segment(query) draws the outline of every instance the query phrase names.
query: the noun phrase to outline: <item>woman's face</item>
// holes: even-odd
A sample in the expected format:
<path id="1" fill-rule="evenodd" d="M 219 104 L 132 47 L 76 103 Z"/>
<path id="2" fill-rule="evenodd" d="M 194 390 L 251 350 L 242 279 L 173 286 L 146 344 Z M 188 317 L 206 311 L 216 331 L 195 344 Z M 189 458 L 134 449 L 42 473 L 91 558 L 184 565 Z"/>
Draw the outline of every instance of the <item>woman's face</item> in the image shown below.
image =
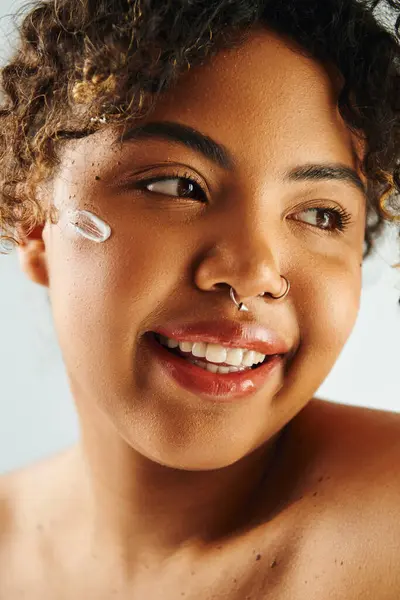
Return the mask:
<path id="1" fill-rule="evenodd" d="M 196 149 L 161 137 L 120 142 L 115 128 L 69 144 L 63 152 L 61 169 L 55 177 L 53 203 L 60 209 L 89 209 L 111 226 L 112 236 L 100 245 L 78 236 L 71 228 L 47 223 L 43 232 L 49 280 L 49 291 L 56 330 L 83 428 L 102 436 L 107 431 L 120 436 L 134 449 L 156 462 L 183 469 L 210 469 L 231 465 L 271 438 L 310 400 L 333 366 L 355 324 L 359 307 L 366 198 L 354 182 L 330 176 L 328 171 L 288 178 L 286 172 L 311 165 L 339 165 L 358 171 L 353 142 L 336 109 L 337 86 L 321 65 L 291 50 L 281 37 L 256 29 L 239 49 L 222 51 L 207 63 L 188 71 L 141 124 L 156 121 L 176 122 L 193 128 L 224 146 L 231 158 L 230 169 L 219 165 Z M 161 328 L 191 324 L 206 320 L 218 322 L 255 323 L 276 331 L 291 350 L 284 365 L 251 394 L 235 400 L 208 398 L 187 389 L 166 374 L 149 345 L 148 334 Z M 256 297 L 264 291 L 279 295 L 282 274 L 291 282 L 290 293 L 283 301 Z M 228 294 L 231 285 L 251 311 L 239 312 Z M 146 189 L 139 189 L 138 182 L 152 178 Z M 153 182 L 167 176 L 175 179 Z M 338 229 L 343 219 L 345 231 Z"/>

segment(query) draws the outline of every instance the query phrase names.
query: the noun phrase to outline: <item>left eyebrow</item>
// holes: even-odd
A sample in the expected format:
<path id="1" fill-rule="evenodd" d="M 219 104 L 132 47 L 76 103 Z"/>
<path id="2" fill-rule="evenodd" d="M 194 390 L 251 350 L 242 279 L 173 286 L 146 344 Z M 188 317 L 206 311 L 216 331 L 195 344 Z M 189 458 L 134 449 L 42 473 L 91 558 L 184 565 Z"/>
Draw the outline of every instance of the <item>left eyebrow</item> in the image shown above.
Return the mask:
<path id="1" fill-rule="evenodd" d="M 284 181 L 300 181 L 304 180 L 308 181 L 321 180 L 336 180 L 343 181 L 352 185 L 362 192 L 365 197 L 367 193 L 366 187 L 356 171 L 350 167 L 337 163 L 323 163 L 321 164 L 307 164 L 295 167 L 284 174 Z"/>
<path id="2" fill-rule="evenodd" d="M 127 127 L 121 135 L 114 141 L 113 145 L 139 139 L 162 139 L 179 143 L 192 150 L 201 154 L 207 159 L 227 171 L 234 171 L 236 164 L 231 153 L 225 146 L 191 127 L 178 122 L 162 121 L 153 121 L 142 125 Z M 354 169 L 339 163 L 322 163 L 320 164 L 308 164 L 297 166 L 286 172 L 283 178 L 284 182 L 327 180 L 339 180 L 353 185 L 366 196 L 367 192 L 362 180 Z"/>

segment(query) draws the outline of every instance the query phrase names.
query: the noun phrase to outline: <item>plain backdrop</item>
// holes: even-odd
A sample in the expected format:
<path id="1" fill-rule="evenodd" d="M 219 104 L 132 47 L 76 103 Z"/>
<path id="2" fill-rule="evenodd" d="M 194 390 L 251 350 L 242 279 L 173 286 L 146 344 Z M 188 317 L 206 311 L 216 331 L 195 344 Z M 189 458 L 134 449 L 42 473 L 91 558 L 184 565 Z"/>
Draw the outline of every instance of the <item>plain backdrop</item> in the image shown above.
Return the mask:
<path id="1" fill-rule="evenodd" d="M 54 331 L 45 289 L 30 282 L 19 269 L 16 251 L 0 257 L 0 473 L 15 469 L 57 452 L 76 442 L 79 435 L 78 423 L 60 351 Z M 390 225 L 375 254 L 363 264 L 363 286 L 360 311 L 353 331 L 333 369 L 316 394 L 319 397 L 337 402 L 400 412 L 399 357 L 400 325 L 400 273 L 388 265 L 399 262 L 397 230 Z M 4 61 L 9 54 L 13 39 L 9 14 L 15 11 L 21 3 L 1 0 L 0 13 L 0 62 Z"/>

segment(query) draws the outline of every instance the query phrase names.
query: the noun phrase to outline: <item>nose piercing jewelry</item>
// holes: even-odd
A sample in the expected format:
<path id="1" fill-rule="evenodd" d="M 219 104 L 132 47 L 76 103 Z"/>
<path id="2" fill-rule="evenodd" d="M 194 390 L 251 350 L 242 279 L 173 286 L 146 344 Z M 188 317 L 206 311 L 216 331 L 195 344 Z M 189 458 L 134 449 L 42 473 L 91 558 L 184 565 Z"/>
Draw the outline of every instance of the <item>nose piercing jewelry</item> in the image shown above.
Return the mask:
<path id="1" fill-rule="evenodd" d="M 247 311 L 248 313 L 249 309 L 242 302 L 238 303 L 235 297 L 233 288 L 231 286 L 230 291 L 230 296 L 233 301 L 238 308 L 239 311 Z M 269 295 L 274 299 L 282 299 L 286 297 L 289 292 L 290 288 L 290 283 L 286 277 L 284 276 L 280 276 L 285 280 L 286 284 L 286 289 L 284 293 L 280 295 L 276 296 L 273 295 L 269 293 L 268 295 Z M 262 293 L 257 296 L 261 297 L 265 296 L 266 292 Z"/>

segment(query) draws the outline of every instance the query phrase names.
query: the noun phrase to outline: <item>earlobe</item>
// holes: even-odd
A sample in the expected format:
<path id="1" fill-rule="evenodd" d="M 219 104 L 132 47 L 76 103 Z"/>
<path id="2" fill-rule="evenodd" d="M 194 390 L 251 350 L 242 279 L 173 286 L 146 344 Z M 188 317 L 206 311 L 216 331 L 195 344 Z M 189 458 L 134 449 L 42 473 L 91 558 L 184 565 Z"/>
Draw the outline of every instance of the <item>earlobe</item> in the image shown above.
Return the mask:
<path id="1" fill-rule="evenodd" d="M 22 270 L 33 282 L 46 287 L 49 287 L 48 268 L 46 257 L 46 249 L 42 234 L 45 225 L 35 227 L 35 229 L 27 235 L 21 228 L 18 228 L 18 238 L 19 244 L 17 248 L 18 259 Z"/>

